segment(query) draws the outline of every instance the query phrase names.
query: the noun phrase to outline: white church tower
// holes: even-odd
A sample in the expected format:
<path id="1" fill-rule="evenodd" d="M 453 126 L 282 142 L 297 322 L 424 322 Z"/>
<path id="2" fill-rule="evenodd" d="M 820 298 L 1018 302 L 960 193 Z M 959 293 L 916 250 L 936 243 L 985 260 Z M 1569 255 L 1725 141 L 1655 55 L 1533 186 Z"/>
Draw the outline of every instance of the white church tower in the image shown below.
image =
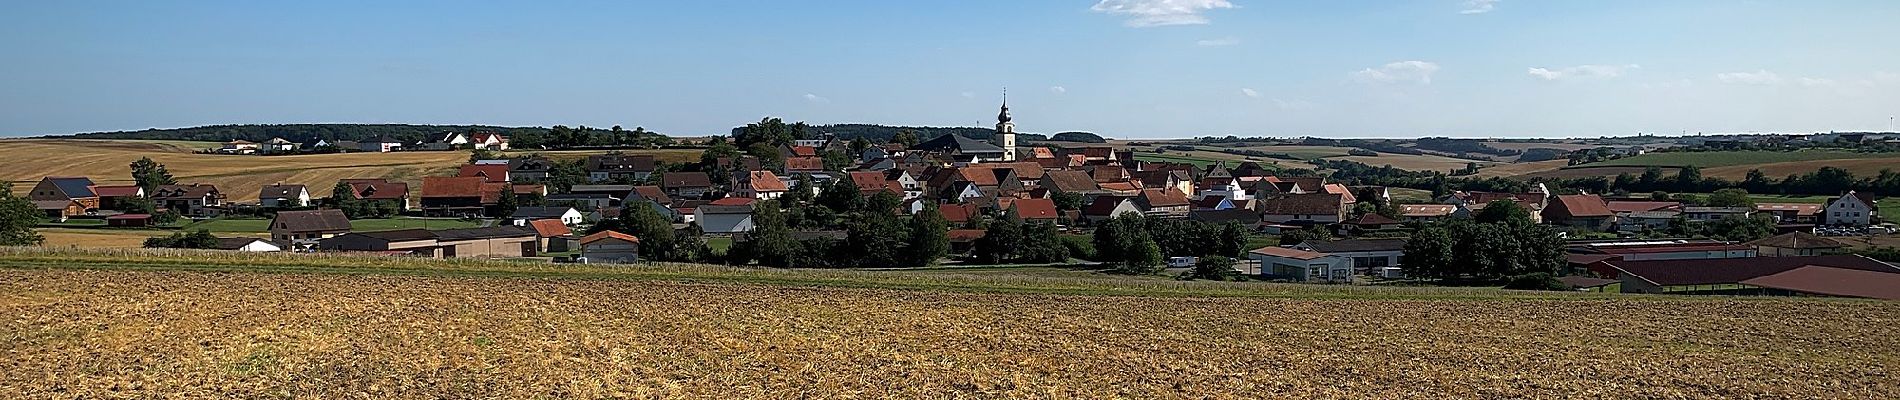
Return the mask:
<path id="1" fill-rule="evenodd" d="M 1011 162 L 1017 160 L 1017 150 L 1014 126 L 1007 105 L 1007 95 L 1005 91 L 1001 108 L 997 118 L 998 122 L 995 127 L 996 131 L 991 140 L 993 144 L 1003 149 L 1002 159 L 1006 162 Z"/>

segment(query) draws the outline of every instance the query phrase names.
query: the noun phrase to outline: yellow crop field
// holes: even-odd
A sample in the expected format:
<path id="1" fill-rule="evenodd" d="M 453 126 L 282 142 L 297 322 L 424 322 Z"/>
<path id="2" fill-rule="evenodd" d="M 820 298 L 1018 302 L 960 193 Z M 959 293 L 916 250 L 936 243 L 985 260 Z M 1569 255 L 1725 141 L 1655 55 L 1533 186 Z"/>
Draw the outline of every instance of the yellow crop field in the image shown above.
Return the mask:
<path id="1" fill-rule="evenodd" d="M 0 170 L 0 180 L 16 181 L 16 191 L 46 176 L 86 176 L 101 184 L 131 184 L 129 165 L 141 157 L 149 157 L 166 166 L 180 183 L 214 183 L 233 201 L 255 201 L 261 186 L 277 183 L 304 184 L 310 186 L 313 196 L 326 196 L 337 180 L 348 178 L 386 178 L 402 181 L 419 182 L 422 176 L 451 173 L 456 166 L 467 161 L 468 152 L 420 152 L 362 153 L 264 156 L 193 154 L 193 148 L 174 143 L 108 140 L 22 139 L 0 141 L 0 159 L 10 160 L 8 167 Z"/>
<path id="2" fill-rule="evenodd" d="M 1456 299 L 1380 297 L 1410 288 L 1340 292 L 1329 287 L 1269 286 L 1280 298 L 1247 297 L 1247 292 L 1214 291 L 1214 297 L 1071 294 L 1108 285 L 985 276 L 998 292 L 969 281 L 941 278 L 924 289 L 877 287 L 874 278 L 836 285 L 720 280 L 735 277 L 820 280 L 857 275 L 793 271 L 720 273 L 670 279 L 614 279 L 573 269 L 586 278 L 327 273 L 285 263 L 300 273 L 196 271 L 187 259 L 128 259 L 131 264 L 52 267 L 8 254 L 0 260 L 0 344 L 7 374 L 0 374 L 0 391 L 14 398 L 182 397 L 389 398 L 1858 398 L 1900 398 L 1900 383 L 1890 372 L 1900 353 L 1888 337 L 1900 303 L 1832 300 L 1571 296 Z M 1155 287 L 1242 286 L 1163 282 Z M 442 263 L 428 268 L 481 267 L 475 263 Z M 690 271 L 656 266 L 654 274 Z M 647 267 L 619 267 L 636 276 Z M 1023 291 L 1048 286 L 1068 291 Z"/>
<path id="3" fill-rule="evenodd" d="M 1382 153 L 1377 156 L 1356 156 L 1332 157 L 1328 159 L 1355 161 L 1376 167 L 1388 165 L 1400 169 L 1420 171 L 1449 171 L 1465 168 L 1468 163 L 1476 162 L 1481 165 L 1498 165 L 1500 163 L 1462 159 L 1435 155 L 1413 155 Z"/>
<path id="4" fill-rule="evenodd" d="M 180 183 L 214 183 L 233 201 L 256 201 L 261 186 L 279 183 L 308 185 L 314 197 L 325 197 L 340 178 L 384 178 L 412 183 L 412 190 L 418 190 L 422 176 L 451 175 L 459 165 L 467 162 L 470 153 L 463 151 L 427 151 L 380 153 L 354 153 L 271 156 L 194 154 L 193 150 L 214 147 L 216 143 L 160 141 L 47 139 L 0 139 L 0 160 L 8 160 L 7 168 L 0 168 L 0 180 L 15 181 L 15 191 L 23 193 L 44 176 L 86 176 L 101 184 L 131 184 L 129 165 L 141 157 L 149 157 L 166 166 Z M 690 149 L 629 150 L 627 153 L 651 153 L 664 162 L 696 162 L 701 151 Z M 556 159 L 573 159 L 607 152 L 600 150 L 550 152 L 510 151 L 507 155 L 542 153 Z"/>

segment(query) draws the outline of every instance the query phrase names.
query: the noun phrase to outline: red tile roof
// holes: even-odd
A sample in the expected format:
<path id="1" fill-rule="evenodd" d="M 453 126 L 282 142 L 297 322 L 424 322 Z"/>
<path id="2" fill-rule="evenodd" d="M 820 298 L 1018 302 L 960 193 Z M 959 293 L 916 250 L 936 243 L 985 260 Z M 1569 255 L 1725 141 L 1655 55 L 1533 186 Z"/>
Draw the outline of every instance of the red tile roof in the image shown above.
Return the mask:
<path id="1" fill-rule="evenodd" d="M 959 223 L 967 222 L 973 217 L 978 214 L 977 206 L 971 204 L 947 204 L 939 206 L 939 212 L 946 222 Z"/>
<path id="2" fill-rule="evenodd" d="M 486 182 L 486 178 L 476 177 L 440 177 L 432 176 L 423 178 L 422 197 L 429 198 L 458 197 L 482 197 L 483 187 Z"/>
<path id="3" fill-rule="evenodd" d="M 950 242 L 961 243 L 973 242 L 985 236 L 987 230 L 979 229 L 949 229 L 947 235 Z"/>
<path id="4" fill-rule="evenodd" d="M 1604 217 L 1613 216 L 1614 212 L 1608 208 L 1606 202 L 1598 195 L 1558 195 L 1556 200 L 1562 211 L 1570 217 Z"/>
<path id="5" fill-rule="evenodd" d="M 638 238 L 628 234 L 608 230 L 595 233 L 587 236 L 580 240 L 583 245 L 592 243 L 603 240 L 614 239 L 635 243 L 639 242 Z"/>
<path id="6" fill-rule="evenodd" d="M 1399 223 L 1400 222 L 1380 214 L 1373 213 L 1369 213 L 1363 215 L 1346 223 L 1356 225 L 1386 225 Z"/>
<path id="7" fill-rule="evenodd" d="M 715 200 L 708 203 L 706 205 L 721 206 L 741 206 L 750 205 L 757 201 L 755 200 L 757 199 L 737 197 L 728 197 Z"/>
<path id="8" fill-rule="evenodd" d="M 401 182 L 392 182 L 378 178 L 370 178 L 366 179 L 344 179 L 340 181 L 349 185 L 357 198 L 367 200 L 380 200 L 401 199 L 407 196 L 409 191 L 409 184 Z"/>
<path id="9" fill-rule="evenodd" d="M 458 177 L 484 177 L 491 181 L 499 182 L 509 180 L 509 165 L 505 164 L 476 164 L 472 165 L 462 165 L 458 172 Z"/>
<path id="10" fill-rule="evenodd" d="M 791 171 L 817 171 L 825 169 L 823 159 L 816 157 L 793 157 L 785 159 L 785 169 Z"/>
<path id="11" fill-rule="evenodd" d="M 818 154 L 816 148 L 809 146 L 789 146 L 791 150 L 791 156 L 796 157 L 814 157 Z"/>
<path id="12" fill-rule="evenodd" d="M 1187 195 L 1174 188 L 1168 188 L 1166 189 L 1145 189 L 1141 191 L 1141 197 L 1145 203 L 1150 207 L 1166 207 L 1185 206 L 1190 204 Z"/>
<path id="13" fill-rule="evenodd" d="M 1807 266 L 1819 266 L 1870 271 L 1880 273 L 1900 273 L 1900 268 L 1864 257 L 1853 255 L 1835 255 L 1829 256 L 1785 257 L 1759 257 L 1741 258 L 1635 261 L 1603 261 L 1616 269 L 1658 285 L 1700 285 L 1738 283 L 1742 281 L 1783 272 Z"/>
<path id="14" fill-rule="evenodd" d="M 1333 183 L 1335 184 L 1325 184 L 1323 191 L 1326 193 L 1342 195 L 1346 203 L 1357 203 L 1356 197 L 1346 185 Z"/>
<path id="15" fill-rule="evenodd" d="M 885 189 L 888 185 L 889 181 L 885 179 L 885 173 L 876 171 L 860 171 L 856 172 L 850 172 L 849 175 L 854 185 L 862 192 L 872 192 Z"/>
<path id="16" fill-rule="evenodd" d="M 1399 206 L 1402 217 L 1434 217 L 1447 216 L 1453 213 L 1456 209 L 1454 205 L 1438 204 L 1408 204 Z"/>
<path id="17" fill-rule="evenodd" d="M 141 187 L 134 185 L 126 185 L 122 186 L 116 185 L 111 186 L 93 186 L 93 192 L 99 197 L 125 197 L 136 196 L 142 192 Z"/>
<path id="18" fill-rule="evenodd" d="M 1041 198 L 1043 199 L 1020 199 L 1013 201 L 1013 206 L 1018 216 L 1024 219 L 1032 220 L 1039 219 L 1055 219 L 1059 216 L 1056 206 L 1052 199 Z"/>
<path id="19" fill-rule="evenodd" d="M 1658 211 L 1670 209 L 1679 209 L 1682 203 L 1667 201 L 1606 201 L 1606 207 L 1616 213 L 1630 213 L 1639 212 Z"/>
<path id="20" fill-rule="evenodd" d="M 572 231 L 558 219 L 540 219 L 527 222 L 529 226 L 535 230 L 540 237 L 552 237 L 565 236 Z"/>
<path id="21" fill-rule="evenodd" d="M 789 190 L 787 186 L 778 176 L 770 171 L 762 170 L 748 172 L 747 181 L 751 189 L 755 192 L 780 192 Z"/>

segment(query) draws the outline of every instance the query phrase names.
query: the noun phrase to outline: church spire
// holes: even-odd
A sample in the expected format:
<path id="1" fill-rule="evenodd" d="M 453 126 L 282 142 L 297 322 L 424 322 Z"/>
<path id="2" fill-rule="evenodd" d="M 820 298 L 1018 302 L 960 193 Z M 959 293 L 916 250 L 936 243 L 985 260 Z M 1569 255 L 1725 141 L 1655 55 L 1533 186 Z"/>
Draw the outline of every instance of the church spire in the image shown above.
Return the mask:
<path id="1" fill-rule="evenodd" d="M 1007 104 L 1007 89 L 1005 87 L 1003 93 L 1002 105 L 997 118 L 999 122 L 1010 122 L 1011 118 Z"/>

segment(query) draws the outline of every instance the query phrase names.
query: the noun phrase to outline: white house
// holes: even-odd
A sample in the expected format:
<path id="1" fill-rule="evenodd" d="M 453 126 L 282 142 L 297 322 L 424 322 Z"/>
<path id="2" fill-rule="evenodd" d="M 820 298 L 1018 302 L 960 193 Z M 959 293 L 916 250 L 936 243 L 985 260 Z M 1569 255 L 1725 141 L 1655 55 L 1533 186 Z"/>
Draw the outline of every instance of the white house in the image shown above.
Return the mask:
<path id="1" fill-rule="evenodd" d="M 629 263 L 638 261 L 639 239 L 631 235 L 609 230 L 589 235 L 581 239 L 581 254 L 588 263 Z"/>
<path id="2" fill-rule="evenodd" d="M 298 144 L 289 141 L 280 137 L 269 139 L 265 144 L 264 150 L 270 153 L 289 153 L 294 152 L 298 149 Z"/>
<path id="3" fill-rule="evenodd" d="M 546 206 L 542 207 L 518 207 L 514 214 L 509 217 L 515 226 L 526 226 L 530 221 L 544 219 L 559 219 L 562 224 L 572 226 L 578 225 L 583 222 L 583 214 L 574 208 L 565 206 Z"/>
<path id="4" fill-rule="evenodd" d="M 501 151 L 509 150 L 509 141 L 507 137 L 498 133 L 477 133 L 470 137 L 469 142 L 474 148 Z"/>
<path id="5" fill-rule="evenodd" d="M 305 207 L 311 204 L 309 191 L 305 185 L 298 184 L 294 185 L 278 184 L 276 185 L 268 185 L 261 188 L 259 198 L 259 205 L 263 208 L 292 208 Z"/>
<path id="6" fill-rule="evenodd" d="M 281 247 L 267 240 L 259 238 L 218 238 L 215 249 L 245 252 L 275 252 L 284 251 Z"/>
<path id="7" fill-rule="evenodd" d="M 1350 282 L 1354 269 L 1351 258 L 1283 247 L 1265 247 L 1250 251 L 1248 255 L 1250 260 L 1258 263 L 1261 276 L 1271 278 L 1290 279 L 1303 282 Z"/>
<path id="8" fill-rule="evenodd" d="M 254 154 L 259 150 L 260 146 L 258 143 L 247 141 L 248 140 L 237 139 L 223 144 L 218 151 L 221 153 L 232 154 Z"/>
<path id="9" fill-rule="evenodd" d="M 1871 194 L 1862 194 L 1850 190 L 1845 194 L 1835 199 L 1830 200 L 1823 209 L 1824 221 L 1825 225 L 1838 225 L 1865 226 L 1871 224 L 1873 215 L 1877 213 L 1877 207 Z"/>
<path id="10" fill-rule="evenodd" d="M 386 136 L 382 136 L 375 140 L 371 140 L 358 142 L 358 149 L 365 152 L 389 152 L 397 150 L 402 147 L 402 143 Z"/>

